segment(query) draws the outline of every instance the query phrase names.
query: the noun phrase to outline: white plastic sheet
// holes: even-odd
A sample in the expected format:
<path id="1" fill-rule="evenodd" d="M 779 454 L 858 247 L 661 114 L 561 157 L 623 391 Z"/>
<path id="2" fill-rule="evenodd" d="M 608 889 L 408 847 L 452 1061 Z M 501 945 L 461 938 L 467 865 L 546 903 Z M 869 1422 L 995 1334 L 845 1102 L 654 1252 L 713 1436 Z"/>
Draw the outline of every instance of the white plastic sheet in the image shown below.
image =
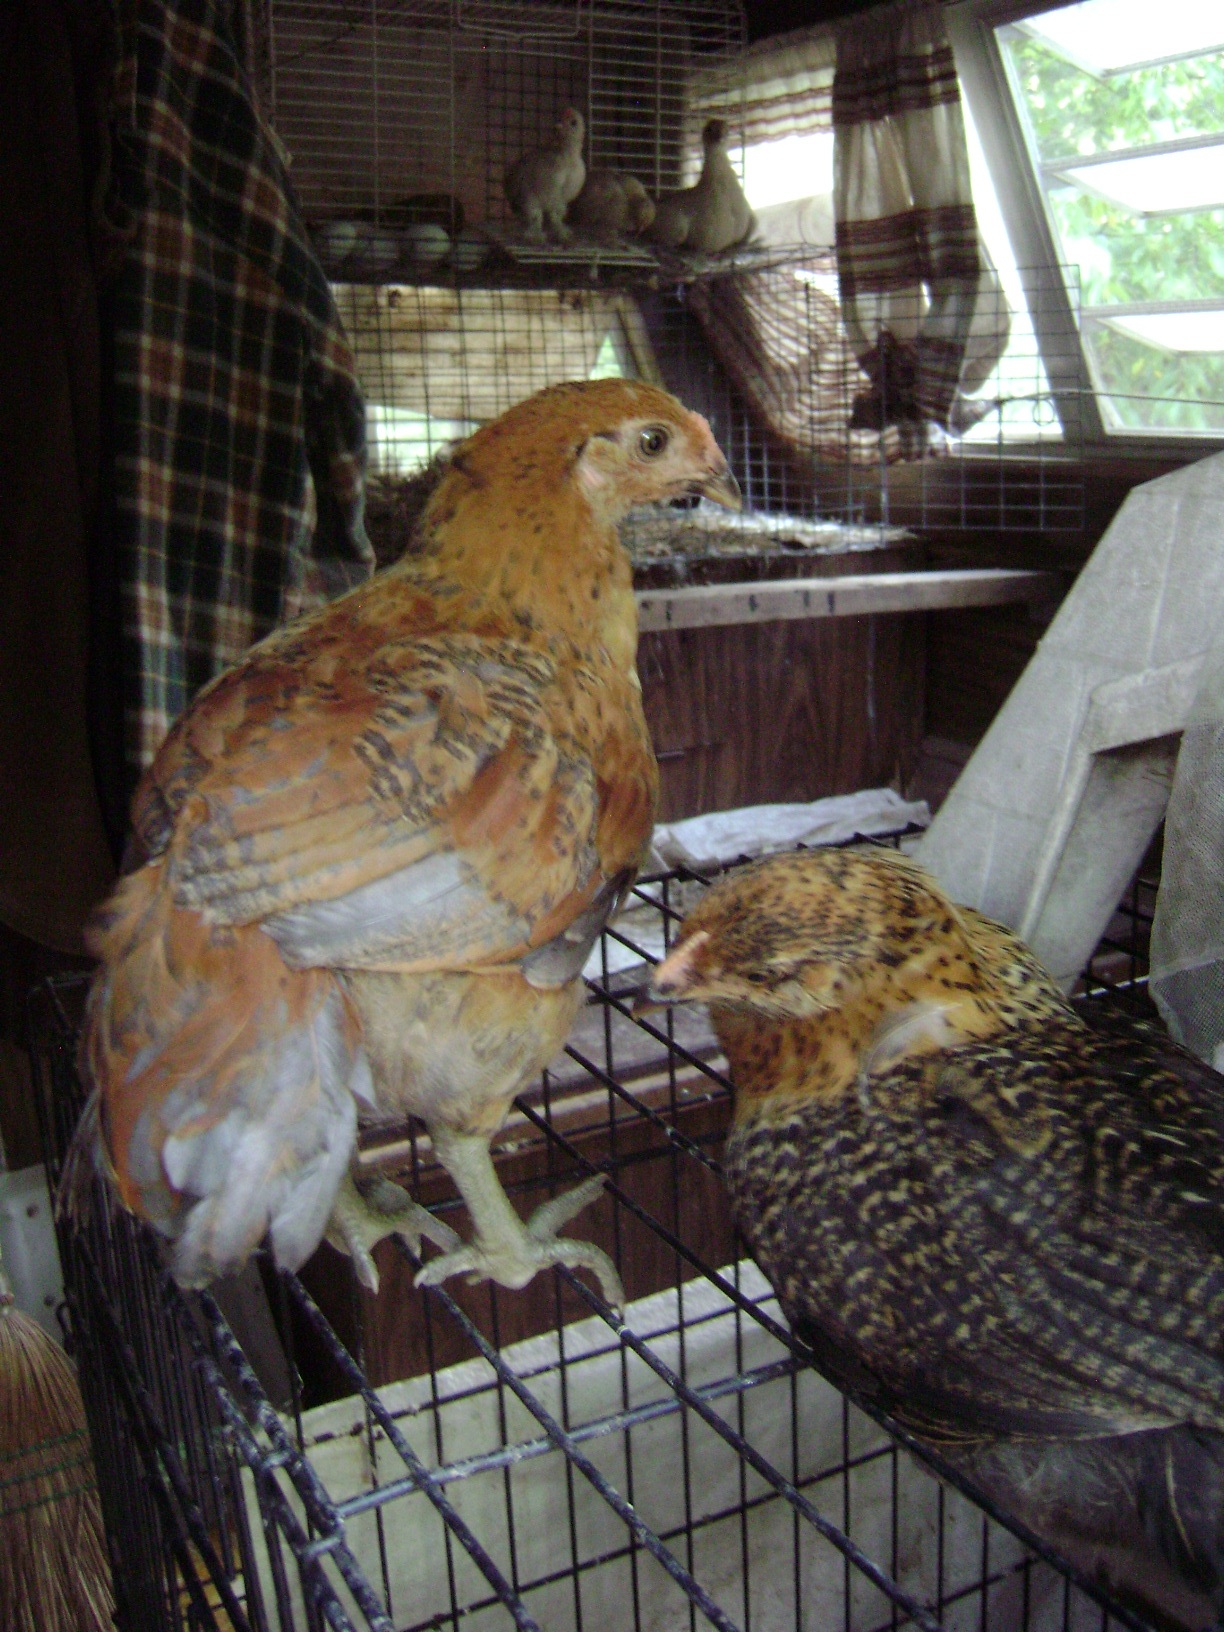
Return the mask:
<path id="1" fill-rule="evenodd" d="M 662 867 L 687 866 L 698 868 L 728 863 L 744 856 L 754 857 L 789 849 L 801 844 L 818 845 L 849 841 L 858 834 L 869 836 L 898 830 L 911 823 L 925 827 L 931 818 L 926 801 L 907 801 L 888 787 L 825 798 L 811 803 L 761 805 L 703 815 L 656 827 L 653 847 Z"/>
<path id="2" fill-rule="evenodd" d="M 1221 633 L 1205 659 L 1199 689 L 1184 730 L 1166 816 L 1162 880 L 1157 900 L 1151 938 L 1150 989 L 1171 1035 L 1218 1070 L 1224 1070 L 1224 637 Z"/>

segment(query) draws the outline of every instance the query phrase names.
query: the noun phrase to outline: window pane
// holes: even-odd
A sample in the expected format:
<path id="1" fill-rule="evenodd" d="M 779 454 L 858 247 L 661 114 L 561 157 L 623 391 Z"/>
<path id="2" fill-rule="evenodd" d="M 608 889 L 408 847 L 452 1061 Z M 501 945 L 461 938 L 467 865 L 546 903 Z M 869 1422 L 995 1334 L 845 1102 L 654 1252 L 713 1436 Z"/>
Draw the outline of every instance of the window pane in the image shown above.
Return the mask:
<path id="1" fill-rule="evenodd" d="M 1224 205 L 1224 146 L 1214 145 L 1208 147 L 1123 158 L 1080 167 L 1069 167 L 1060 172 L 1067 180 L 1137 213 L 1176 213 Z"/>
<path id="2" fill-rule="evenodd" d="M 1163 0 L 1156 23 L 1148 0 L 1086 0 L 999 30 L 999 37 L 1061 262 L 1077 269 L 1083 304 L 1083 344 L 1104 421 L 1109 429 L 1218 435 L 1224 428 L 1224 365 L 1217 319 L 1201 309 L 1224 298 L 1224 7 L 1199 0 Z"/>
<path id="3" fill-rule="evenodd" d="M 1224 297 L 1224 210 L 1185 217 L 1142 217 L 1068 186 L 1051 191 L 1048 198 L 1062 260 L 1079 267 L 1082 301 L 1085 306 L 1155 301 L 1168 303 Z"/>
<path id="4" fill-rule="evenodd" d="M 1130 334 L 1146 344 L 1172 351 L 1191 353 L 1224 353 L 1224 309 L 1216 311 L 1167 312 L 1156 314 L 1133 314 L 1109 319 L 1110 325 L 1121 332 Z"/>
<path id="5" fill-rule="evenodd" d="M 1070 61 L 1079 64 L 1092 73 L 1101 75 L 1157 61 L 1224 48 L 1224 13 L 1214 0 L 1198 0 L 1197 4 L 1160 10 L 1158 27 L 1153 27 L 1152 0 L 1085 0 L 1084 4 L 1036 17 L 1024 25 L 1027 30 L 1047 40 Z"/>
<path id="6" fill-rule="evenodd" d="M 1148 344 L 1115 326 L 1091 321 L 1084 326 L 1089 365 L 1101 396 L 1102 410 L 1108 428 L 1116 430 L 1141 430 L 1185 434 L 1219 433 L 1224 430 L 1224 353 L 1198 354 L 1171 351 L 1161 346 Z"/>
<path id="7" fill-rule="evenodd" d="M 778 204 L 831 194 L 833 189 L 833 135 L 831 131 L 785 137 L 780 140 L 749 145 L 743 153 L 743 174 L 745 194 L 754 209 L 759 210 Z"/>

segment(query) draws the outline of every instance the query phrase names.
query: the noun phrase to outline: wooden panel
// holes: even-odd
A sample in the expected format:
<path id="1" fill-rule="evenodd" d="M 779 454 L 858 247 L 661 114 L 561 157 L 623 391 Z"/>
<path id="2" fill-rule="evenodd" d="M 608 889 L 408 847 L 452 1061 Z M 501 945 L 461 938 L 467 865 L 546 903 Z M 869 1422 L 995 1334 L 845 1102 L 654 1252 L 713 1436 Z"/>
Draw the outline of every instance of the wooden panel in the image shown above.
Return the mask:
<path id="1" fill-rule="evenodd" d="M 1002 607 L 967 611 L 945 612 L 929 616 L 927 636 L 927 731 L 936 736 L 973 746 L 981 739 L 1034 652 L 1043 630 L 1042 624 L 1020 607 Z"/>
<path id="2" fill-rule="evenodd" d="M 749 804 L 806 800 L 907 779 L 916 765 L 923 729 L 923 618 L 897 615 L 687 630 L 643 635 L 638 652 L 646 712 L 662 771 L 661 820 Z"/>

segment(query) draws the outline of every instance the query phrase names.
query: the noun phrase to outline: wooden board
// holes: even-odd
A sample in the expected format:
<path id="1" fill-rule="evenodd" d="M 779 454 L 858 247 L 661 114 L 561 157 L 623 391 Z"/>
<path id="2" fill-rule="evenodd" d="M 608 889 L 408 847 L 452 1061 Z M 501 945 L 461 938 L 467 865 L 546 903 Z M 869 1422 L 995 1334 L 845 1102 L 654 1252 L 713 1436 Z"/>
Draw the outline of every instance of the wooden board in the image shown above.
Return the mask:
<path id="1" fill-rule="evenodd" d="M 890 783 L 903 788 L 916 767 L 924 728 L 925 618 L 864 616 L 675 629 L 642 635 L 637 658 L 646 714 L 661 772 L 660 821 L 759 803 L 803 801 Z"/>
<path id="2" fill-rule="evenodd" d="M 817 584 L 808 579 L 792 579 L 746 585 L 711 585 L 638 593 L 639 623 L 642 632 L 803 619 L 910 612 L 1004 604 L 1041 598 L 1051 593 L 1055 575 L 1046 572 L 1009 569 L 942 569 L 929 571 L 857 574 L 823 579 Z"/>

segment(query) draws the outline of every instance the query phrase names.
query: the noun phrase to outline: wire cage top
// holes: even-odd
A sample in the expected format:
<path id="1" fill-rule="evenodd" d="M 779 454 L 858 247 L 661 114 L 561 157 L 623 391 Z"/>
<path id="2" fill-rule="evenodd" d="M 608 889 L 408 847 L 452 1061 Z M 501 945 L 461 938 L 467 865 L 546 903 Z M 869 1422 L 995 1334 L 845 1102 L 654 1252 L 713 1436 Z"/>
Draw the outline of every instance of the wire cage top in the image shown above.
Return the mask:
<path id="1" fill-rule="evenodd" d="M 519 4 L 512 0 L 420 0 L 355 7 L 347 0 L 276 0 L 271 9 L 271 110 L 293 160 L 295 185 L 309 219 L 368 214 L 377 222 L 402 222 L 405 198 L 446 194 L 470 220 L 505 221 L 508 211 L 502 182 L 506 168 L 523 151 L 541 144 L 567 106 L 577 109 L 585 122 L 589 166 L 630 171 L 652 191 L 679 185 L 691 149 L 689 85 L 694 63 L 734 51 L 744 43 L 743 9 L 732 0 L 678 0 L 663 7 L 654 0 L 586 0 L 571 5 Z"/>
<path id="2" fill-rule="evenodd" d="M 1018 273 L 1005 288 L 992 266 L 983 269 L 955 412 L 948 426 L 908 422 L 905 405 L 874 401 L 893 386 L 870 380 L 847 335 L 840 303 L 826 162 L 831 162 L 831 36 L 788 47 L 779 60 L 746 46 L 742 7 L 717 0 L 590 0 L 558 7 L 507 0 L 420 0 L 355 7 L 346 0 L 272 0 L 263 51 L 265 99 L 290 160 L 294 185 L 356 349 L 359 375 L 369 403 L 373 468 L 379 483 L 402 481 L 480 421 L 554 379 L 620 372 L 657 381 L 708 413 L 720 439 L 742 449 L 747 508 L 836 523 L 1076 532 L 1082 519 L 1080 364 L 1077 328 L 1057 269 Z M 804 157 L 794 186 L 820 196 L 760 209 L 749 241 L 715 256 L 669 249 L 631 230 L 534 242 L 513 217 L 505 185 L 508 166 L 550 138 L 567 108 L 583 116 L 586 167 L 630 175 L 652 198 L 697 179 L 703 126 L 712 115 L 725 121 L 732 166 L 772 174 L 795 143 L 816 143 L 824 157 Z M 920 333 L 930 301 L 918 286 L 889 296 L 889 322 L 899 335 Z M 909 465 L 919 474 L 892 497 L 890 467 Z"/>
<path id="3" fill-rule="evenodd" d="M 963 1632 L 1134 1632 L 1145 1624 L 1004 1516 L 970 1499 L 957 1473 L 937 1466 L 823 1379 L 783 1322 L 769 1287 L 735 1242 L 718 1168 L 731 1091 L 711 1033 L 700 1015 L 633 1016 L 630 999 L 705 881 L 690 869 L 645 879 L 588 966 L 589 1001 L 563 1059 L 520 1101 L 503 1137 L 502 1174 L 520 1202 L 592 1169 L 609 1174 L 607 1198 L 588 1216 L 624 1274 L 631 1301 L 623 1323 L 568 1269 L 541 1278 L 523 1293 L 413 1288 L 414 1256 L 399 1242 L 379 1250 L 384 1283 L 377 1301 L 359 1293 L 340 1260 L 323 1254 L 302 1276 L 268 1277 L 275 1330 L 251 1319 L 251 1285 L 185 1295 L 169 1279 L 151 1235 L 98 1206 L 86 1231 L 63 1234 L 69 1302 L 115 1563 L 121 1625 L 144 1629 L 347 1629 L 413 1632 L 435 1627 L 660 1632 L 713 1625 L 727 1632 L 878 1632 L 908 1626 Z M 55 1166 L 74 1119 L 73 1012 L 82 988 L 61 981 L 35 999 L 39 1077 Z M 1119 916 L 1088 985 L 1140 991 L 1151 886 L 1142 886 Z M 430 1156 L 414 1128 L 383 1135 L 365 1159 L 407 1172 L 418 1196 L 430 1199 Z"/>

